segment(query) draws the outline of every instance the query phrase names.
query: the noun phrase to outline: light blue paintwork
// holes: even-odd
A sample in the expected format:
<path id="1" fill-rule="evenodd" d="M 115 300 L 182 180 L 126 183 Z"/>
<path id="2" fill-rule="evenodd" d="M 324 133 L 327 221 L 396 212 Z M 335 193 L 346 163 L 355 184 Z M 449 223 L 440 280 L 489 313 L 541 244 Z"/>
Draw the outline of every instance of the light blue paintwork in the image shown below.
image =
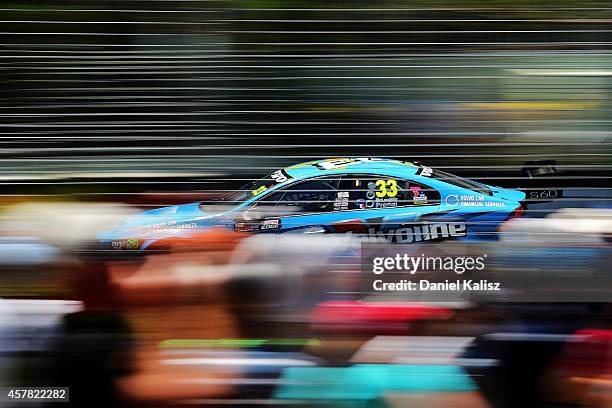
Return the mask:
<path id="1" fill-rule="evenodd" d="M 234 228 L 236 216 L 246 210 L 256 202 L 275 192 L 295 183 L 315 177 L 334 175 L 367 174 L 384 177 L 396 177 L 427 185 L 439 191 L 441 204 L 404 207 L 348 210 L 309 214 L 299 214 L 281 217 L 282 227 L 272 232 L 284 232 L 299 230 L 309 227 L 327 227 L 339 222 L 353 220 L 365 220 L 382 217 L 383 224 L 391 226 L 418 221 L 434 216 L 436 220 L 460 220 L 472 223 L 468 236 L 475 238 L 486 237 L 487 232 L 493 232 L 520 204 L 525 197 L 523 192 L 481 184 L 493 192 L 492 196 L 480 193 L 416 173 L 420 167 L 411 163 L 396 160 L 364 158 L 364 159 L 346 159 L 354 163 L 335 169 L 322 170 L 319 166 L 327 161 L 314 161 L 282 169 L 290 176 L 289 180 L 279 183 L 235 206 L 219 214 L 208 214 L 202 211 L 198 202 L 161 208 L 144 212 L 129 219 L 112 229 L 100 233 L 97 238 L 103 243 L 137 238 L 144 242 L 139 245 L 139 249 L 144 249 L 152 243 L 162 238 L 171 237 L 187 237 L 191 234 L 214 227 Z M 465 202 L 480 203 L 476 206 L 466 206 Z M 461 200 L 462 196 L 471 200 Z"/>

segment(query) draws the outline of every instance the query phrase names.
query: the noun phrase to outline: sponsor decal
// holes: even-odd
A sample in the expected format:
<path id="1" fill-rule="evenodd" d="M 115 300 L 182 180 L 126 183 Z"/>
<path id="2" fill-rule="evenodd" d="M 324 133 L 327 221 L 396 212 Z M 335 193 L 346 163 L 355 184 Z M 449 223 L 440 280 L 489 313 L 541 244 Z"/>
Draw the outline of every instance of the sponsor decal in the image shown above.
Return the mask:
<path id="1" fill-rule="evenodd" d="M 425 177 L 429 177 L 432 175 L 433 171 L 433 169 L 425 166 L 422 166 L 417 170 L 416 175 L 419 175 Z"/>
<path id="2" fill-rule="evenodd" d="M 397 198 L 376 198 L 373 203 L 373 208 L 393 208 L 397 207 L 398 203 L 397 202 Z"/>
<path id="3" fill-rule="evenodd" d="M 486 200 L 484 196 L 478 195 L 460 195 L 459 200 L 460 198 L 460 206 L 465 207 L 499 207 L 504 208 L 505 206 L 504 202 Z"/>
<path id="4" fill-rule="evenodd" d="M 322 161 L 315 164 L 316 167 L 322 170 L 332 170 L 343 169 L 349 166 L 358 164 L 362 162 L 361 160 L 357 159 L 336 158 L 338 159 L 331 159 Z"/>
<path id="5" fill-rule="evenodd" d="M 463 222 L 438 222 L 426 223 L 404 224 L 397 228 L 384 229 L 379 227 L 358 223 L 358 225 L 353 224 L 347 234 L 360 234 L 365 241 L 374 242 L 405 243 L 414 243 L 419 242 L 450 239 L 458 237 L 465 237 L 467 234 L 467 225 Z"/>
<path id="6" fill-rule="evenodd" d="M 347 210 L 349 205 L 349 192 L 347 191 L 339 191 L 336 198 L 334 202 L 334 210 Z"/>
<path id="7" fill-rule="evenodd" d="M 285 170 L 281 169 L 271 174 L 271 178 L 277 183 L 282 183 L 287 181 L 292 178 L 288 174 Z"/>
<path id="8" fill-rule="evenodd" d="M 371 162 L 393 162 L 400 163 L 395 160 L 384 159 L 378 158 L 335 158 L 333 159 L 329 159 L 314 163 L 316 167 L 322 170 L 334 170 L 343 169 L 350 166 L 362 163 Z"/>
<path id="9" fill-rule="evenodd" d="M 186 230 L 198 228 L 195 222 L 180 224 L 175 221 L 167 221 L 169 222 L 160 223 L 148 226 L 140 227 L 137 230 L 137 234 L 142 236 L 146 236 L 150 234 L 167 233 L 173 233 L 182 230 Z"/>
<path id="10" fill-rule="evenodd" d="M 410 191 L 413 193 L 413 204 L 417 205 L 422 204 L 427 204 L 427 196 L 421 191 L 421 187 L 419 186 L 414 186 L 410 187 Z"/>
<path id="11" fill-rule="evenodd" d="M 237 222 L 236 224 L 235 222 L 234 230 L 238 232 L 256 232 L 259 226 L 257 224 L 244 222 Z"/>
<path id="12" fill-rule="evenodd" d="M 252 190 L 252 195 L 255 196 L 259 195 L 266 191 L 268 187 L 264 185 L 265 186 L 260 186 L 260 187 L 254 190 Z"/>
<path id="13" fill-rule="evenodd" d="M 234 228 L 235 231 L 244 232 L 258 232 L 270 230 L 277 230 L 281 228 L 282 224 L 280 218 L 270 218 L 260 221 L 252 221 L 248 220 L 237 222 L 235 223 Z"/>
<path id="14" fill-rule="evenodd" d="M 114 250 L 134 250 L 139 248 L 140 244 L 139 240 L 137 239 L 126 239 L 124 240 L 120 240 L 112 241 L 111 244 L 111 248 Z"/>
<path id="15" fill-rule="evenodd" d="M 376 189 L 377 191 L 376 184 L 373 182 L 369 182 L 367 188 L 368 186 L 368 189 L 366 193 L 366 198 L 370 200 L 373 200 L 376 196 Z"/>
<path id="16" fill-rule="evenodd" d="M 454 194 L 453 194 L 446 196 L 446 197 L 445 201 L 447 205 L 452 206 L 457 206 L 459 201 L 458 199 L 458 195 Z"/>
<path id="17" fill-rule="evenodd" d="M 275 219 L 267 219 L 262 221 L 260 228 L 261 230 L 280 229 L 281 227 L 281 219 L 277 218 L 273 218 Z"/>

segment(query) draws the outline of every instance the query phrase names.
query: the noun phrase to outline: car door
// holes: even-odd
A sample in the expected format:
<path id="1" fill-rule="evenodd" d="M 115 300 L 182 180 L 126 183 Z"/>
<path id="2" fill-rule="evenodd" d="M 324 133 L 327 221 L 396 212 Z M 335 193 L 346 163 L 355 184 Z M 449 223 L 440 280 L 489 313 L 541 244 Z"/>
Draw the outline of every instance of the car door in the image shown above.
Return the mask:
<path id="1" fill-rule="evenodd" d="M 340 213 L 330 225 L 332 230 L 336 232 L 341 232 L 345 229 L 356 228 L 348 222 L 358 224 L 357 229 L 364 231 L 384 231 L 401 226 L 403 224 L 417 221 L 421 216 L 438 212 L 440 203 L 440 195 L 438 191 L 421 183 L 415 182 L 406 178 L 380 174 L 347 174 L 342 177 L 337 196 L 348 197 L 348 205 L 340 209 Z"/>
<path id="2" fill-rule="evenodd" d="M 440 195 L 435 189 L 407 179 L 385 175 L 365 174 L 343 174 L 300 181 L 263 197 L 245 211 L 247 218 L 255 218 L 252 214 L 257 214 L 258 232 L 286 231 L 303 232 L 346 232 L 356 228 L 362 232 L 368 232 L 372 227 L 374 232 L 387 230 L 417 220 L 422 216 L 439 211 Z"/>
<path id="3" fill-rule="evenodd" d="M 372 232 L 385 231 L 415 221 L 424 215 L 439 212 L 440 193 L 432 188 L 405 178 L 376 174 L 342 174 L 338 181 L 338 176 L 322 178 L 318 180 L 333 181 L 333 186 L 328 191 L 333 193 L 333 197 L 320 195 L 322 188 L 312 181 L 289 187 L 286 194 L 279 200 L 281 204 L 295 205 L 313 198 L 319 200 L 319 207 L 311 208 L 282 216 L 283 229 L 307 232 L 347 232 L 353 230 L 361 232 Z M 296 195 L 295 193 L 308 195 Z"/>

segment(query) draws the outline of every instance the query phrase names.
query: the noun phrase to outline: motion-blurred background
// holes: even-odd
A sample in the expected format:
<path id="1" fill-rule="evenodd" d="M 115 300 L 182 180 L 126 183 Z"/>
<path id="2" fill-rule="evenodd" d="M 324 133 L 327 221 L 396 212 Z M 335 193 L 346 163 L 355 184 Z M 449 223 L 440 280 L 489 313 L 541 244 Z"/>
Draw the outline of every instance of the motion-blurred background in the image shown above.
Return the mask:
<path id="1" fill-rule="evenodd" d="M 590 181 L 609 165 L 611 67 L 609 2 L 499 1 L 332 2 L 198 1 L 80 1 L 4 3 L 2 9 L 1 79 L 2 83 L 2 175 L 6 192 L 50 193 L 170 190 L 195 192 L 226 187 L 225 181 L 256 175 L 309 158 L 353 155 L 406 157 L 469 174 L 493 177 L 497 171 L 516 169 L 526 160 L 555 158 L 563 168 L 581 170 Z"/>
<path id="2" fill-rule="evenodd" d="M 543 179 L 546 187 L 564 189 L 564 198 L 529 211 L 527 217 L 544 219 L 509 227 L 521 237 L 485 250 L 500 251 L 501 267 L 544 273 L 566 269 L 609 274 L 612 71 L 612 7 L 608 1 L 351 1 L 180 0 L 64 1 L 1 2 L 0 9 L 0 223 L 0 340 L 3 384 L 70 386 L 73 406 L 240 406 L 271 405 L 429 407 L 502 407 L 611 406 L 612 339 L 609 304 L 471 305 L 367 304 L 359 301 L 356 259 L 336 258 L 343 243 L 316 238 L 301 242 L 246 238 L 235 234 L 205 235 L 183 248 L 133 264 L 84 258 L 82 244 L 116 219 L 141 209 L 214 197 L 282 167 L 307 160 L 343 156 L 373 156 L 412 160 L 490 184 L 521 188 L 530 182 L 520 170 L 528 160 L 555 160 L 559 173 Z"/>

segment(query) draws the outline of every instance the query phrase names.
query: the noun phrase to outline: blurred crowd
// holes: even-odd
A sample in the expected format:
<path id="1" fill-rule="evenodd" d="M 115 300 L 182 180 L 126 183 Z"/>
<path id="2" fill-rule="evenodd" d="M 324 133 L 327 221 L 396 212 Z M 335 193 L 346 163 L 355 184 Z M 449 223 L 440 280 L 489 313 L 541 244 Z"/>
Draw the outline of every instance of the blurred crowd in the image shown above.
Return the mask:
<path id="1" fill-rule="evenodd" d="M 496 407 L 612 407 L 612 310 L 607 302 L 515 302 L 475 301 L 431 303 L 369 298 L 361 289 L 361 266 L 355 237 L 327 235 L 253 235 L 216 228 L 189 238 L 167 238 L 147 253 L 130 254 L 95 250 L 95 234 L 101 225 L 130 214 L 135 210 L 119 205 L 66 204 L 67 208 L 29 205 L 4 212 L 0 253 L 2 274 L 0 336 L 2 385 L 69 386 L 72 406 L 139 407 L 215 406 Z M 567 272 L 587 274 L 598 268 L 608 273 L 611 213 L 605 210 L 573 212 L 568 209 L 540 219 L 515 219 L 506 224 L 495 247 L 481 248 L 490 254 L 493 269 L 518 270 L 553 276 Z M 577 256 L 577 262 L 555 262 L 561 251 Z M 567 239 L 579 233 L 583 240 Z"/>

